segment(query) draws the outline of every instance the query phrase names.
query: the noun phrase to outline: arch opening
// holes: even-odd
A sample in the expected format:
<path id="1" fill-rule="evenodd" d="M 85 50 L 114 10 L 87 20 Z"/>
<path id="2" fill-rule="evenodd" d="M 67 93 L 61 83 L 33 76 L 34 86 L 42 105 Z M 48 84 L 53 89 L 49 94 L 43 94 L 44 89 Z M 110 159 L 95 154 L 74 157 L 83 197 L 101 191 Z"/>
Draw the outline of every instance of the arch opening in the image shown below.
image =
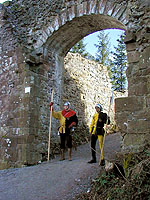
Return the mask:
<path id="1" fill-rule="evenodd" d="M 51 54 L 52 51 L 55 58 L 56 77 L 57 81 L 55 81 L 55 88 L 57 88 L 55 94 L 55 99 L 56 107 L 55 105 L 56 110 L 60 109 L 62 106 L 64 100 L 68 100 L 70 101 L 69 97 L 66 97 L 66 93 L 64 96 L 64 85 L 65 87 L 64 80 L 67 72 L 64 68 L 64 58 L 67 54 L 71 47 L 84 37 L 88 35 L 101 30 L 110 29 L 118 29 L 125 30 L 126 28 L 124 24 L 110 16 L 100 15 L 92 14 L 94 15 L 88 15 L 73 19 L 73 20 L 68 22 L 56 31 L 49 37 L 44 45 L 44 56 L 48 57 L 47 55 Z M 85 113 L 85 107 L 83 98 L 85 98 L 82 91 L 81 90 L 76 83 L 76 81 L 72 81 L 74 86 L 74 89 L 79 92 L 78 93 L 79 98 L 77 103 L 72 104 L 74 109 L 78 112 L 78 104 L 82 105 L 83 107 L 80 111 L 82 110 L 82 114 Z M 107 100 L 107 106 L 105 106 L 105 111 L 108 111 L 108 105 L 109 99 L 111 95 L 111 86 L 107 82 L 108 86 L 109 94 L 106 98 Z M 85 129 L 86 133 L 88 129 L 87 124 L 83 123 L 82 122 L 81 129 Z M 68 79 L 74 80 L 70 76 L 69 74 Z M 92 101 L 91 104 L 93 108 L 94 108 L 94 103 Z M 83 119 L 85 115 L 81 117 L 81 113 L 80 112 L 79 116 Z M 98 102 L 98 96 L 97 98 L 96 96 L 97 100 Z M 69 82 L 68 85 L 66 86 L 69 86 Z M 93 110 L 92 112 L 94 112 L 94 109 Z M 58 126 L 57 124 L 56 127 Z"/>
<path id="2" fill-rule="evenodd" d="M 135 145 L 143 144 L 146 138 L 149 138 L 149 85 L 149 39 L 148 8 L 149 5 L 148 1 L 111 1 L 113 0 L 101 1 L 96 0 L 88 1 L 53 1 L 44 2 L 41 6 L 42 10 L 39 10 L 41 2 L 31 2 L 14 0 L 14 4 L 5 4 L 6 8 L 0 5 L 1 12 L 2 32 L 1 43 L 3 47 L 0 50 L 2 57 L 1 63 L 5 68 L 2 72 L 5 78 L 3 82 L 5 87 L 2 88 L 2 103 L 6 99 L 10 102 L 3 108 L 1 134 L 14 141 L 14 147 L 8 148 L 9 158 L 3 153 L 0 159 L 4 162 L 3 166 L 8 163 L 14 166 L 20 166 L 25 163 L 34 164 L 38 162 L 41 158 L 42 153 L 47 151 L 47 135 L 49 123 L 49 112 L 47 106 L 49 102 L 51 88 L 55 88 L 55 93 L 54 97 L 56 102 L 57 108 L 61 107 L 63 93 L 64 75 L 64 57 L 72 46 L 84 37 L 99 30 L 114 28 L 126 30 L 126 43 L 128 54 L 128 65 L 127 75 L 129 79 L 129 97 L 117 100 L 116 106 L 117 116 L 117 120 L 124 135 L 124 142 L 129 148 Z M 14 9 L 15 3 L 22 6 L 24 16 L 19 9 Z M 34 10 L 33 16 L 29 15 L 31 9 L 24 9 L 26 6 Z M 6 141 L 4 138 L 4 144 L 1 151 L 5 152 Z M 11 15 L 11 7 L 16 11 Z M 52 2 L 58 4 L 57 10 Z M 9 68 L 9 77 L 5 75 Z M 136 140 L 138 134 L 140 134 L 140 139 Z M 48 5 L 46 10 L 44 6 L 48 3 Z"/>
<path id="3" fill-rule="evenodd" d="M 46 44 L 44 46 L 44 52 L 48 52 L 46 51 L 50 48 L 56 49 L 55 50 L 60 56 L 64 56 L 68 53 L 69 49 L 73 46 L 80 40 L 86 36 L 93 33 L 97 31 L 108 29 L 119 29 L 124 30 L 126 29 L 125 25 L 121 23 L 121 22 L 114 18 L 109 16 L 103 15 L 97 14 L 99 15 L 94 14 L 92 15 L 85 15 L 81 17 L 75 18 L 71 21 L 67 22 L 66 24 L 59 28 L 59 30 L 55 31 L 46 42 Z"/>

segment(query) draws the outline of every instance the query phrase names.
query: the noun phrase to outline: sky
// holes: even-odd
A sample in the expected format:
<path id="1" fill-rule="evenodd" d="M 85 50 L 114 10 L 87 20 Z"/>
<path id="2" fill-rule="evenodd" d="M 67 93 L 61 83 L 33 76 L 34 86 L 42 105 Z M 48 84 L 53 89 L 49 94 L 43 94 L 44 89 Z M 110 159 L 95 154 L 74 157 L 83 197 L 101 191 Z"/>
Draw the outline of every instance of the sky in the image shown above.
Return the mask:
<path id="1" fill-rule="evenodd" d="M 86 51 L 93 55 L 94 57 L 95 55 L 95 54 L 97 50 L 97 49 L 94 44 L 98 44 L 98 39 L 97 37 L 99 33 L 99 32 L 100 31 L 96 32 L 85 37 L 84 38 L 84 42 L 86 45 Z M 119 39 L 121 34 L 125 31 L 122 30 L 116 29 L 108 29 L 103 31 L 107 34 L 108 32 L 110 40 L 110 45 L 111 51 L 114 51 L 114 46 L 117 46 L 117 39 Z"/>
<path id="2" fill-rule="evenodd" d="M 7 0 L 0 0 L 0 3 L 2 3 L 6 1 Z M 8 0 L 10 1 L 12 0 Z"/>
<path id="3" fill-rule="evenodd" d="M 0 3 L 2 3 L 6 1 L 7 0 L 0 0 Z M 12 0 L 8 0 L 10 1 Z"/>
<path id="4" fill-rule="evenodd" d="M 86 45 L 86 51 L 93 55 L 94 56 L 95 56 L 97 49 L 94 44 L 97 44 L 98 42 L 98 37 L 97 39 L 98 32 L 96 32 L 94 33 L 89 35 L 84 38 L 84 42 Z M 116 40 L 120 38 L 119 36 L 123 33 L 123 30 L 115 29 L 109 29 L 105 30 L 106 33 L 110 33 L 109 34 L 110 41 L 111 47 L 110 46 L 111 50 L 112 51 L 114 50 L 114 46 L 118 45 L 117 44 Z M 0 0 L 0 3 L 2 3 L 6 1 L 7 0 Z"/>

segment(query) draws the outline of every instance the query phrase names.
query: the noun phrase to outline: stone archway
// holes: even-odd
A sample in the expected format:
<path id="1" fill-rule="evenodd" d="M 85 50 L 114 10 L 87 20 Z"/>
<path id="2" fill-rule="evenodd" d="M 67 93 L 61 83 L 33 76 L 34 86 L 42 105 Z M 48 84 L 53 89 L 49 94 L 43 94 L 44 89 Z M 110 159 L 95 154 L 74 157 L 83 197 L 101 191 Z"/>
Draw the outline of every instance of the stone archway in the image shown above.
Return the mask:
<path id="1" fill-rule="evenodd" d="M 42 1 L 38 2 L 28 1 L 14 1 L 11 3 L 7 3 L 0 7 L 1 32 L 3 36 L 1 40 L 1 61 L 3 68 L 1 72 L 2 75 L 0 80 L 3 85 L 1 92 L 1 105 L 3 105 L 1 113 L 1 134 L 2 138 L 1 149 L 1 168 L 13 166 L 20 166 L 23 164 L 34 164 L 41 160 L 42 153 L 46 152 L 49 120 L 48 104 L 50 99 L 50 90 L 55 87 L 55 104 L 58 109 L 61 105 L 61 98 L 63 91 L 63 58 L 70 48 L 77 42 L 85 36 L 96 31 L 111 28 L 127 29 L 127 35 L 126 40 L 129 65 L 127 73 L 129 84 L 129 97 L 116 100 L 116 119 L 121 131 L 125 136 L 124 143 L 129 148 L 143 143 L 145 139 L 149 137 L 149 119 L 148 115 L 149 101 L 149 92 L 148 85 L 149 81 L 148 70 L 149 58 L 148 54 L 149 50 L 149 27 L 148 25 L 149 1 L 127 1 L 120 0 L 114 1 L 110 0 L 72 1 Z M 145 124 L 146 129 L 140 129 L 140 123 Z M 135 138 L 137 138 L 137 134 L 140 134 L 140 139 L 134 143 Z M 129 141 L 132 137 L 132 143 L 128 142 Z M 140 23 L 143 27 L 141 31 Z"/>

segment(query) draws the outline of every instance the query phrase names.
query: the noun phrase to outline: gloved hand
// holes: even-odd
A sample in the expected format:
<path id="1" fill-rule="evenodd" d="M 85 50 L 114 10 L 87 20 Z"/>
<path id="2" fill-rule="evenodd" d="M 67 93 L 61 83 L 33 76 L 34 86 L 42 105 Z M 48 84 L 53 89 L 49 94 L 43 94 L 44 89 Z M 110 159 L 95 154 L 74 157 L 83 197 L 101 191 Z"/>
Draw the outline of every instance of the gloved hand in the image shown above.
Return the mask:
<path id="1" fill-rule="evenodd" d="M 49 107 L 50 105 L 49 109 L 51 112 L 51 107 L 53 106 L 53 102 L 50 102 Z"/>
<path id="2" fill-rule="evenodd" d="M 77 123 L 73 122 L 67 127 L 70 128 L 76 125 L 76 124 Z"/>

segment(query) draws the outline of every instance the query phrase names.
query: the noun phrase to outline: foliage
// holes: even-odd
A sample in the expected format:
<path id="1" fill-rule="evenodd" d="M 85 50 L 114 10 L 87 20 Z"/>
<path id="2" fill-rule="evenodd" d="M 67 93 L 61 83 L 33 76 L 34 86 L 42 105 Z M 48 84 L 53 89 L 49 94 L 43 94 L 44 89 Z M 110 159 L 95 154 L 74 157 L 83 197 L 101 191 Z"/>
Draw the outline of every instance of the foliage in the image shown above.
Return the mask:
<path id="1" fill-rule="evenodd" d="M 103 65 L 108 66 L 109 62 L 110 62 L 109 57 L 110 52 L 109 49 L 110 47 L 109 34 L 105 34 L 105 32 L 104 31 L 100 31 L 98 37 L 97 35 L 98 39 L 98 44 L 95 44 L 95 45 L 97 49 L 96 57 L 96 61 Z"/>
<path id="2" fill-rule="evenodd" d="M 123 161 L 123 165 L 125 173 L 125 176 L 128 177 L 129 175 L 129 165 L 131 161 L 132 157 L 132 155 L 130 152 L 129 154 L 125 155 Z"/>
<path id="3" fill-rule="evenodd" d="M 115 48 L 115 52 L 110 52 L 110 43 L 109 34 L 107 34 L 103 31 L 100 31 L 98 36 L 98 44 L 96 44 L 94 45 L 98 48 L 97 49 L 96 57 L 92 56 L 91 54 L 86 51 L 86 44 L 84 44 L 84 39 L 81 40 L 73 46 L 70 50 L 70 52 L 74 53 L 78 53 L 82 55 L 85 59 L 86 58 L 90 60 L 93 60 L 103 65 L 107 66 L 109 75 L 111 79 L 112 87 L 112 89 L 118 91 L 123 92 L 126 90 L 127 86 L 126 70 L 127 66 L 126 45 L 125 47 L 124 39 L 125 35 L 123 34 L 119 37 L 121 38 L 117 40 L 118 44 L 117 47 L 113 47 Z"/>
<path id="4" fill-rule="evenodd" d="M 95 60 L 95 57 L 91 55 L 91 54 L 86 51 L 86 44 L 84 44 L 84 39 L 81 40 L 73 46 L 70 50 L 71 53 L 77 53 L 81 54 L 84 58 L 86 58 L 90 60 Z"/>
<path id="5" fill-rule="evenodd" d="M 78 53 L 82 55 L 87 51 L 85 50 L 86 44 L 84 44 L 84 40 L 83 39 L 81 40 L 73 46 L 70 50 L 71 53 Z"/>
<path id="6" fill-rule="evenodd" d="M 138 153 L 129 153 L 118 155 L 119 162 L 124 162 L 122 161 L 126 160 L 126 166 L 128 166 L 128 177 L 123 178 L 116 175 L 113 171 L 108 173 L 107 173 L 103 170 L 100 174 L 95 180 L 92 184 L 90 192 L 81 194 L 76 197 L 76 200 L 130 200 L 146 200 L 150 199 L 150 189 L 149 191 L 150 185 L 150 156 L 149 158 L 150 152 L 150 144 L 146 144 Z"/>
<path id="7" fill-rule="evenodd" d="M 125 89 L 126 91 L 127 83 L 126 73 L 127 64 L 126 47 L 124 41 L 124 39 L 125 35 L 123 34 L 119 37 L 121 38 L 117 40 L 118 44 L 118 46 L 117 47 L 113 47 L 115 48 L 115 52 L 111 52 L 112 54 L 112 59 L 108 68 L 109 72 L 109 75 L 111 79 L 112 84 L 112 88 L 115 90 L 123 92 Z"/>
<path id="8" fill-rule="evenodd" d="M 88 52 L 84 55 L 84 58 L 91 60 L 96 61 L 96 58 Z"/>

